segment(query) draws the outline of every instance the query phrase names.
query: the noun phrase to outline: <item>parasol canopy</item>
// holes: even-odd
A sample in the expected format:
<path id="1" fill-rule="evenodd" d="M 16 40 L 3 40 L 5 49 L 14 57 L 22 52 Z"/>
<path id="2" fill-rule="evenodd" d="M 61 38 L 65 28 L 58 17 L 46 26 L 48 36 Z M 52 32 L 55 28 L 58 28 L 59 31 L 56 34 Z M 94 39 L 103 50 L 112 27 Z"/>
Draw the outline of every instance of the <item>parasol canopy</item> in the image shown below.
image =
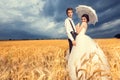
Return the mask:
<path id="1" fill-rule="evenodd" d="M 89 16 L 89 20 L 88 24 L 94 24 L 94 26 L 97 21 L 98 23 L 98 18 L 96 12 L 92 7 L 84 5 L 78 5 L 80 6 L 76 7 L 76 13 L 77 13 L 79 18 L 82 18 L 80 17 L 84 14 L 87 14 Z"/>

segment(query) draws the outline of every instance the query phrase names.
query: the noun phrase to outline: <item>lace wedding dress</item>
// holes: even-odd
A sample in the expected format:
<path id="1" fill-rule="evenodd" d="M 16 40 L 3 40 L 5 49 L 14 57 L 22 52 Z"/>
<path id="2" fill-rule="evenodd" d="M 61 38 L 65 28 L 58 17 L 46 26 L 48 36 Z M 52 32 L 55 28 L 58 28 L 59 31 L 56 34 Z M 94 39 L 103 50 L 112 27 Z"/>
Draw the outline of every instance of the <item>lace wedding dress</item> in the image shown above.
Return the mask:
<path id="1" fill-rule="evenodd" d="M 111 80 L 110 72 L 110 68 L 109 64 L 105 55 L 99 46 L 95 43 L 93 39 L 92 39 L 88 36 L 85 34 L 86 30 L 85 28 L 82 28 L 81 32 L 77 35 L 76 40 L 76 46 L 73 46 L 71 53 L 69 56 L 68 61 L 68 69 L 71 80 Z"/>

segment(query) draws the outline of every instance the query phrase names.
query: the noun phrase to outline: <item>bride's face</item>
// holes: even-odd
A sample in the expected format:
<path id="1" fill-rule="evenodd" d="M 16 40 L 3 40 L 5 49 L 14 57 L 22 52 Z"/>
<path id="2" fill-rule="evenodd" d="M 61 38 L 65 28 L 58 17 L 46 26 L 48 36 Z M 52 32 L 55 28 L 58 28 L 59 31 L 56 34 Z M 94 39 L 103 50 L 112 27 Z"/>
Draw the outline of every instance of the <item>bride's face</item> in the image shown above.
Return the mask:
<path id="1" fill-rule="evenodd" d="M 83 22 L 87 22 L 87 21 L 86 17 L 82 17 L 81 21 Z"/>

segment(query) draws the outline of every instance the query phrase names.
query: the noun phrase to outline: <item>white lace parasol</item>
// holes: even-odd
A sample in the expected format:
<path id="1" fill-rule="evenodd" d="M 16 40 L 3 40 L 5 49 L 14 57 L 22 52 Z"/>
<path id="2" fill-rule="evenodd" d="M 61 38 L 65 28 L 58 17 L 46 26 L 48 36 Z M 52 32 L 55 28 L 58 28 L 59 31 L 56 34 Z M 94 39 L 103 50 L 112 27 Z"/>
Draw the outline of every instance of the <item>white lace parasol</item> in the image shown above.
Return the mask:
<path id="1" fill-rule="evenodd" d="M 76 7 L 76 13 L 77 13 L 79 18 L 82 18 L 80 17 L 84 14 L 88 14 L 89 16 L 89 20 L 88 24 L 94 24 L 94 26 L 97 21 L 98 23 L 98 18 L 96 12 L 92 7 L 84 5 L 78 5 L 80 6 Z"/>

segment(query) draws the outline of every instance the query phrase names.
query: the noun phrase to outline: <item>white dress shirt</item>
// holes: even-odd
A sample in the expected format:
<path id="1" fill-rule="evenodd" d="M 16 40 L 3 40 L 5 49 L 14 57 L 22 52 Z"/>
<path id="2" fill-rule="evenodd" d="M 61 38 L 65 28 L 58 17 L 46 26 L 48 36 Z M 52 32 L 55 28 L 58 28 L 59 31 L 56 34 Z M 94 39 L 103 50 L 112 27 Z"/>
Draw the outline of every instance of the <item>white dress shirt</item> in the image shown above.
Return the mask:
<path id="1" fill-rule="evenodd" d="M 71 34 L 70 32 L 74 30 L 73 29 L 74 27 L 75 33 L 76 31 L 75 25 L 71 17 L 70 19 L 69 17 L 65 19 L 65 26 L 67 35 L 70 40 L 73 41 L 74 39 Z M 71 20 L 72 26 L 70 23 Z M 72 27 L 73 24 L 73 28 Z M 70 21 L 69 22 L 69 20 L 70 20 Z"/>

